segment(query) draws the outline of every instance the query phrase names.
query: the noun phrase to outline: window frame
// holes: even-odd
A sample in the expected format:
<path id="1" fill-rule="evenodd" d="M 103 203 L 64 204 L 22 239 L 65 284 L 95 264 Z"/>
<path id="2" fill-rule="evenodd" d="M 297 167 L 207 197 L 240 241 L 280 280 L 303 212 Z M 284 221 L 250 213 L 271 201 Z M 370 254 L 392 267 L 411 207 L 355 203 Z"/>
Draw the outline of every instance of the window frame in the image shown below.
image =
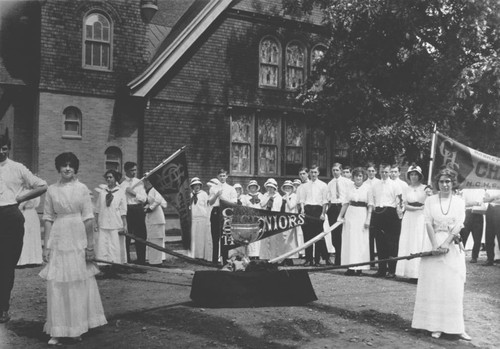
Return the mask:
<path id="1" fill-rule="evenodd" d="M 331 137 L 327 131 L 323 130 L 319 127 L 315 126 L 308 126 L 308 142 L 307 147 L 308 147 L 307 151 L 308 157 L 306 163 L 309 168 L 315 164 L 319 166 L 320 172 L 320 177 L 330 177 L 330 169 L 332 161 Z M 313 133 L 315 129 L 325 132 L 325 139 L 326 143 L 324 146 L 326 153 L 326 163 L 324 169 L 320 167 L 318 162 L 313 162 L 313 150 L 320 148 L 313 147 L 313 143 L 314 139 Z"/>
<path id="2" fill-rule="evenodd" d="M 285 115 L 283 118 L 284 122 L 283 139 L 283 163 L 282 165 L 283 175 L 288 177 L 292 176 L 296 177 L 299 171 L 292 173 L 288 173 L 287 168 L 287 152 L 288 148 L 302 148 L 302 162 L 300 166 L 301 167 L 305 166 L 307 162 L 308 135 L 306 122 L 301 121 L 299 117 L 295 117 L 291 118 Z M 291 123 L 296 123 L 302 130 L 304 139 L 301 147 L 291 146 L 287 144 L 287 140 L 288 126 Z"/>
<path id="3" fill-rule="evenodd" d="M 306 82 L 308 74 L 307 70 L 308 68 L 308 53 L 307 48 L 305 44 L 299 40 L 294 39 L 288 42 L 285 48 L 284 55 L 284 76 L 285 80 L 284 84 L 286 91 L 296 91 L 302 87 Z M 288 76 L 288 70 L 289 66 L 287 58 L 288 48 L 292 45 L 296 45 L 302 48 L 303 52 L 303 58 L 304 60 L 302 70 L 303 75 L 302 76 L 302 81 L 300 85 L 294 88 L 289 87 Z M 292 68 L 296 70 L 301 69 L 297 66 L 290 66 Z"/>
<path id="4" fill-rule="evenodd" d="M 110 16 L 104 11 L 99 11 L 93 10 L 86 13 L 83 18 L 82 25 L 82 68 L 92 70 L 100 71 L 109 72 L 113 70 L 113 39 L 114 37 L 113 32 L 114 26 Z M 87 33 L 86 28 L 88 19 L 94 15 L 101 15 L 108 21 L 109 25 L 109 39 L 108 41 L 93 39 L 87 39 Z M 102 66 L 90 65 L 86 63 L 86 45 L 88 41 L 92 44 L 107 44 L 109 48 L 109 57 L 108 55 L 109 67 Z"/>
<path id="5" fill-rule="evenodd" d="M 83 131 L 83 118 L 82 113 L 80 109 L 74 106 L 68 106 L 63 110 L 62 117 L 62 139 L 82 139 Z M 65 128 L 67 123 L 73 123 L 78 125 L 78 131 L 74 132 L 75 131 L 69 131 Z M 67 114 L 74 109 L 77 119 L 78 120 L 67 120 Z"/>
<path id="6" fill-rule="evenodd" d="M 258 50 L 258 87 L 266 89 L 281 89 L 282 85 L 282 75 L 283 53 L 282 46 L 280 41 L 275 36 L 269 35 L 265 35 L 267 36 L 262 37 L 259 43 Z M 267 63 L 261 63 L 261 50 L 263 42 L 268 39 L 273 40 L 277 44 L 278 48 L 278 57 L 276 65 Z M 276 86 L 268 85 L 261 84 L 261 79 L 262 67 L 263 65 L 268 66 L 276 66 L 277 70 L 277 82 Z"/>
<path id="7" fill-rule="evenodd" d="M 117 163 L 119 167 L 115 170 L 121 173 L 122 173 L 123 159 L 123 153 L 119 147 L 117 146 L 108 146 L 104 152 L 104 171 L 106 171 L 110 168 L 107 167 L 108 163 Z M 116 150 L 118 155 L 118 161 L 110 160 L 109 161 L 108 157 L 111 152 L 111 150 Z"/>
<path id="8" fill-rule="evenodd" d="M 257 161 L 256 164 L 256 173 L 260 176 L 281 176 L 282 171 L 281 167 L 282 141 L 283 126 L 282 128 L 283 121 L 283 115 L 274 115 L 270 112 L 268 113 L 259 113 L 256 118 L 256 132 L 255 136 Z M 264 146 L 270 146 L 271 144 L 264 143 L 260 143 L 259 136 L 259 121 L 266 118 L 275 118 L 278 122 L 277 126 L 276 145 L 276 172 L 261 172 L 260 163 L 260 154 L 261 144 Z"/>
<path id="9" fill-rule="evenodd" d="M 229 167 L 231 175 L 240 175 L 244 176 L 249 175 L 253 175 L 255 172 L 255 166 L 254 162 L 255 156 L 255 152 L 256 144 L 255 146 L 256 138 L 255 132 L 256 124 L 256 120 L 255 113 L 252 112 L 246 113 L 239 112 L 241 113 L 231 113 L 230 118 L 230 135 L 229 140 L 230 158 L 230 162 Z M 233 127 L 233 118 L 239 117 L 242 116 L 249 116 L 251 120 L 250 129 L 250 142 L 248 143 L 250 148 L 249 161 L 249 171 L 248 173 L 241 171 L 233 171 L 233 158 L 234 154 L 233 149 L 233 144 L 246 144 L 243 142 L 233 142 L 232 135 L 233 137 L 232 125 Z"/>

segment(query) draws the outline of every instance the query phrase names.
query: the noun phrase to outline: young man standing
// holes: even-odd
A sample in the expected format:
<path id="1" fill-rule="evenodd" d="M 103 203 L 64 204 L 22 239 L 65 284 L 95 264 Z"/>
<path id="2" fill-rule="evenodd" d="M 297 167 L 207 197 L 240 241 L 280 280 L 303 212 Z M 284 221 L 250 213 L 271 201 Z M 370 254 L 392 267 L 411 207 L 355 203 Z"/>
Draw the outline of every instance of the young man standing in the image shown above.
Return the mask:
<path id="1" fill-rule="evenodd" d="M 379 181 L 380 181 L 380 179 L 376 177 L 377 173 L 376 165 L 372 162 L 369 162 L 366 167 L 368 177 L 366 181 L 370 186 L 372 186 Z M 374 231 L 372 225 L 371 225 L 369 229 L 369 241 L 370 255 L 370 259 L 372 262 L 375 258 L 375 236 Z M 371 267 L 375 267 L 375 264 L 371 264 Z"/>
<path id="2" fill-rule="evenodd" d="M 136 236 L 145 240 L 147 239 L 147 233 L 145 219 L 144 204 L 146 203 L 147 197 L 143 182 L 136 178 L 137 172 L 137 164 L 133 162 L 126 162 L 124 165 L 125 177 L 120 186 L 125 192 L 127 203 L 127 220 L 128 232 Z M 145 265 L 146 249 L 146 245 L 143 244 L 136 241 L 135 245 L 137 256 L 136 264 Z M 126 237 L 126 242 L 127 262 L 131 263 L 130 254 L 130 250 L 131 238 Z"/>
<path id="3" fill-rule="evenodd" d="M 218 172 L 217 179 L 219 180 L 220 184 L 210 188 L 209 198 L 208 203 L 213 206 L 210 219 L 213 248 L 212 262 L 218 263 L 219 255 L 219 248 L 221 235 L 222 233 L 220 223 L 221 220 L 220 199 L 233 203 L 237 203 L 237 193 L 234 187 L 230 185 L 226 182 L 228 177 L 226 169 L 220 169 Z M 228 250 L 220 248 L 224 263 L 227 260 L 228 256 L 227 257 Z"/>
<path id="4" fill-rule="evenodd" d="M 397 257 L 401 223 L 397 213 L 397 207 L 402 206 L 402 196 L 401 187 L 393 180 L 388 177 L 392 166 L 383 163 L 380 168 L 381 181 L 375 183 L 372 187 L 373 200 L 375 207 L 372 215 L 371 224 L 374 231 L 379 260 L 391 257 Z M 379 263 L 379 269 L 375 276 L 382 277 L 386 276 L 390 278 L 395 278 L 396 261 L 391 262 L 385 262 Z"/>
<path id="5" fill-rule="evenodd" d="M 342 176 L 342 165 L 339 163 L 333 163 L 332 170 L 333 179 L 328 184 L 327 198 L 329 207 L 327 213 L 330 226 L 336 223 L 343 204 L 346 203 L 348 190 L 353 186 L 353 182 L 349 179 Z M 341 263 L 342 230 L 342 225 L 341 225 L 331 232 L 332 245 L 335 247 L 335 265 L 340 265 Z"/>
<path id="6" fill-rule="evenodd" d="M 20 203 L 37 197 L 41 195 L 47 190 L 47 186 L 46 182 L 32 174 L 25 166 L 8 158 L 11 147 L 11 141 L 4 135 L 0 135 L 0 246 L 0 323 L 4 323 L 10 320 L 9 310 L 10 304 L 10 296 L 14 283 L 16 266 L 22 251 L 24 232 L 24 217 L 18 207 Z M 27 186 L 30 190 L 20 195 L 22 188 Z"/>
<path id="7" fill-rule="evenodd" d="M 306 222 L 303 226 L 304 240 L 308 241 L 323 231 L 323 222 L 325 218 L 327 203 L 327 193 L 328 189 L 326 183 L 318 179 L 319 173 L 319 166 L 313 165 L 309 172 L 311 179 L 300 186 L 300 204 L 302 211 L 308 216 L 319 219 L 311 219 L 306 217 Z M 329 258 L 325 240 L 322 239 L 315 243 L 314 264 L 313 261 L 313 247 L 311 246 L 306 249 L 306 261 L 303 265 L 310 266 L 320 266 L 320 258 L 324 259 L 327 266 L 332 264 Z"/>

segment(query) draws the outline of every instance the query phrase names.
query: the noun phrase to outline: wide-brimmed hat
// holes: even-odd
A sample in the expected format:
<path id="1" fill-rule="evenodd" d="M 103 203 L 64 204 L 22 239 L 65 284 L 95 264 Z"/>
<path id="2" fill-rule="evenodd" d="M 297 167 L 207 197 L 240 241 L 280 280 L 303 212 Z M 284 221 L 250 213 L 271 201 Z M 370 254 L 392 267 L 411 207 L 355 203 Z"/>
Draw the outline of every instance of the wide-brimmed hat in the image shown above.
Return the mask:
<path id="1" fill-rule="evenodd" d="M 301 185 L 302 183 L 303 182 L 299 179 L 295 179 L 293 182 L 294 187 L 296 185 Z"/>
<path id="2" fill-rule="evenodd" d="M 268 187 L 268 186 L 272 187 L 276 190 L 278 189 L 278 185 L 275 179 L 274 178 L 270 178 L 265 182 L 264 187 Z"/>
<path id="3" fill-rule="evenodd" d="M 407 171 L 406 176 L 409 181 L 410 177 L 410 173 L 412 172 L 416 172 L 419 176 L 419 179 L 422 180 L 423 176 L 421 167 L 420 167 L 416 165 L 413 165 L 409 167 Z"/>
<path id="4" fill-rule="evenodd" d="M 237 183 L 233 185 L 234 190 L 235 189 L 239 189 L 237 188 L 242 189 L 243 189 L 241 185 L 242 184 Z"/>
<path id="5" fill-rule="evenodd" d="M 282 184 L 281 189 L 283 191 L 284 191 L 284 187 L 286 187 L 287 186 L 292 188 L 293 191 L 294 187 L 292 180 L 291 182 L 291 180 L 287 180 Z"/>
<path id="6" fill-rule="evenodd" d="M 220 185 L 221 183 L 217 178 L 214 178 L 210 179 L 207 183 L 207 184 L 209 187 L 216 186 Z"/>
<path id="7" fill-rule="evenodd" d="M 198 177 L 193 177 L 190 182 L 190 187 L 191 187 L 198 184 L 202 186 L 203 185 L 201 181 Z"/>
<path id="8" fill-rule="evenodd" d="M 257 191 L 261 190 L 260 189 L 260 185 L 259 185 L 256 180 L 250 180 L 247 186 L 247 190 L 249 190 L 249 187 L 252 186 L 257 186 Z"/>

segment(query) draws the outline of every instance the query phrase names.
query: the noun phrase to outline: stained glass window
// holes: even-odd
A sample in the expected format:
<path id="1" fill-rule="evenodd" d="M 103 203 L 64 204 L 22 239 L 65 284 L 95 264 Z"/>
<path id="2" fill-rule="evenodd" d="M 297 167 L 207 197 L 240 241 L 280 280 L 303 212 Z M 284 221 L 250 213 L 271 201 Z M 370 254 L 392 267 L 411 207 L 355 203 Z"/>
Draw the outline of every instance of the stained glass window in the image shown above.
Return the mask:
<path id="1" fill-rule="evenodd" d="M 288 120 L 286 123 L 285 146 L 285 169 L 286 175 L 296 175 L 301 167 L 304 165 L 304 156 L 305 134 L 305 129 L 303 124 L 297 121 L 293 120 Z"/>
<path id="2" fill-rule="evenodd" d="M 304 82 L 305 76 L 305 51 L 302 45 L 296 43 L 292 43 L 287 46 L 286 51 L 286 85 L 287 89 L 296 89 L 300 87 Z"/>
<path id="3" fill-rule="evenodd" d="M 85 34 L 84 41 L 84 52 L 83 56 L 84 60 L 84 67 L 108 70 L 111 70 L 111 23 L 106 17 L 98 13 L 92 13 L 87 16 L 84 21 Z"/>
<path id="4" fill-rule="evenodd" d="M 259 86 L 270 87 L 279 87 L 279 66 L 281 55 L 281 51 L 278 42 L 273 38 L 265 38 L 260 44 L 259 60 L 260 64 L 259 69 Z"/>
<path id="5" fill-rule="evenodd" d="M 231 121 L 231 173 L 247 174 L 251 174 L 252 145 L 253 139 L 253 116 L 249 115 L 233 115 Z"/>
<path id="6" fill-rule="evenodd" d="M 258 129 L 259 163 L 258 170 L 259 174 L 278 174 L 278 151 L 280 128 L 280 120 L 276 117 L 259 117 L 258 122 Z"/>
<path id="7" fill-rule="evenodd" d="M 328 171 L 327 140 L 326 132 L 324 130 L 317 128 L 311 129 L 311 154 L 310 165 L 314 164 L 318 165 L 320 171 L 320 175 L 327 175 Z"/>

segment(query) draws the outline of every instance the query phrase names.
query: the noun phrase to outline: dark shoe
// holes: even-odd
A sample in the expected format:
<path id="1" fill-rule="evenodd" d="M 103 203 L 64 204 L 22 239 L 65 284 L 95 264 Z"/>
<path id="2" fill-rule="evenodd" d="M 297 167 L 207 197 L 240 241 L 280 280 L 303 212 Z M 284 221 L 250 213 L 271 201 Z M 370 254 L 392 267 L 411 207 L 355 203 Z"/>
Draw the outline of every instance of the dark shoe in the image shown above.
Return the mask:
<path id="1" fill-rule="evenodd" d="M 395 274 L 391 273 L 389 273 L 384 277 L 389 278 L 395 278 Z"/>
<path id="2" fill-rule="evenodd" d="M 2 311 L 0 315 L 0 323 L 5 323 L 9 321 L 10 320 L 10 316 L 8 311 Z"/>
<path id="3" fill-rule="evenodd" d="M 356 275 L 356 272 L 354 270 L 350 269 L 349 269 L 343 274 L 346 276 L 352 276 Z"/>
<path id="4" fill-rule="evenodd" d="M 362 270 L 357 270 L 356 272 L 356 276 L 362 276 Z"/>
<path id="5" fill-rule="evenodd" d="M 310 267 L 314 266 L 314 263 L 312 261 L 305 261 L 307 262 L 303 263 L 303 266 L 307 266 L 305 267 L 310 266 Z"/>
<path id="6" fill-rule="evenodd" d="M 493 266 L 494 264 L 495 263 L 491 260 L 487 260 L 486 262 L 481 265 L 484 266 Z"/>
<path id="7" fill-rule="evenodd" d="M 378 272 L 374 274 L 371 276 L 381 278 L 386 276 L 386 274 L 384 273 Z"/>
<path id="8" fill-rule="evenodd" d="M 477 258 L 471 258 L 470 263 L 477 263 Z"/>
<path id="9" fill-rule="evenodd" d="M 329 259 L 328 258 L 325 262 L 326 265 L 333 265 L 332 261 Z"/>
<path id="10" fill-rule="evenodd" d="M 284 265 L 287 266 L 294 266 L 294 263 L 292 259 L 285 259 L 284 261 Z"/>
<path id="11" fill-rule="evenodd" d="M 320 261 L 318 261 L 314 263 L 315 268 L 316 267 L 320 267 L 321 266 Z"/>

